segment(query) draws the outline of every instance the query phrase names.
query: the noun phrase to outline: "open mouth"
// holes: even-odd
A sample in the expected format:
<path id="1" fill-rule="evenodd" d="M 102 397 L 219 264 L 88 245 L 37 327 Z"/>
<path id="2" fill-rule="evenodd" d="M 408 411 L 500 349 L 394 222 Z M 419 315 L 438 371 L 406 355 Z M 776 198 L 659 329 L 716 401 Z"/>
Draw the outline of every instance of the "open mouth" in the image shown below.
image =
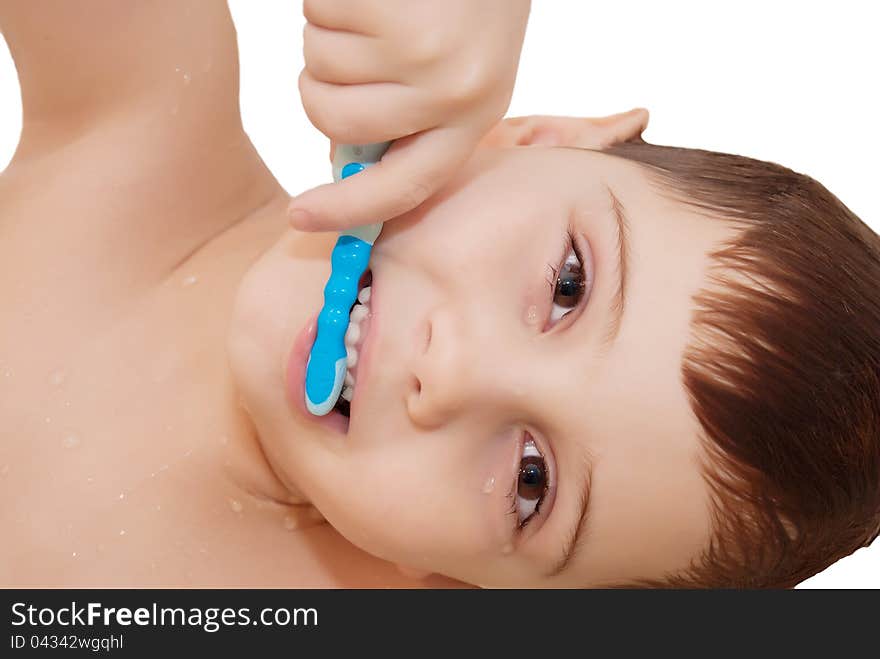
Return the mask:
<path id="1" fill-rule="evenodd" d="M 351 401 L 357 384 L 356 379 L 357 372 L 356 368 L 359 357 L 359 349 L 363 344 L 363 337 L 361 332 L 360 321 L 370 313 L 369 305 L 372 282 L 372 271 L 368 268 L 361 277 L 358 287 L 358 297 L 350 309 L 350 324 L 346 336 L 346 350 L 348 355 L 349 365 L 343 390 L 333 409 L 346 418 L 350 418 Z M 357 307 L 363 307 L 362 311 L 356 311 Z"/>

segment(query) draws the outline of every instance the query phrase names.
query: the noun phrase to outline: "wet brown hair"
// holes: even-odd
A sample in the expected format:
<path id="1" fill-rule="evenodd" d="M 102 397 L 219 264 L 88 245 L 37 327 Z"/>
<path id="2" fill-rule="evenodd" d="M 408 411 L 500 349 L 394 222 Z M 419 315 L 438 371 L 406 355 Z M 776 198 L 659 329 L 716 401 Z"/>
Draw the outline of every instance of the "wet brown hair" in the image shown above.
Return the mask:
<path id="1" fill-rule="evenodd" d="M 787 588 L 874 541 L 880 531 L 880 238 L 819 182 L 774 163 L 723 153 L 654 145 L 639 140 L 610 147 L 603 152 L 641 164 L 662 193 L 736 227 L 736 236 L 713 253 L 708 285 L 695 296 L 690 341 L 680 369 L 692 408 L 703 430 L 703 471 L 712 499 L 714 532 L 706 550 L 684 572 L 624 585 L 655 587 Z"/>

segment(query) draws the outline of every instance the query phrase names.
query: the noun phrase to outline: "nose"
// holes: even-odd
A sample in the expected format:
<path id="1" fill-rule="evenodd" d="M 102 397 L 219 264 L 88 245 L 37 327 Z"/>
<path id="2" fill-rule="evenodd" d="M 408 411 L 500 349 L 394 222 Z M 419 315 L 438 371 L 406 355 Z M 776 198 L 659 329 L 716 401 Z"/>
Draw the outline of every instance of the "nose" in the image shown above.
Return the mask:
<path id="1" fill-rule="evenodd" d="M 423 326 L 423 347 L 413 366 L 414 383 L 407 400 L 407 409 L 414 424 L 427 428 L 436 427 L 478 408 L 483 411 L 498 402 L 500 373 L 504 366 L 499 359 L 503 351 L 496 336 L 493 342 L 492 323 L 484 316 L 470 314 L 444 307 L 433 311 L 427 317 Z"/>

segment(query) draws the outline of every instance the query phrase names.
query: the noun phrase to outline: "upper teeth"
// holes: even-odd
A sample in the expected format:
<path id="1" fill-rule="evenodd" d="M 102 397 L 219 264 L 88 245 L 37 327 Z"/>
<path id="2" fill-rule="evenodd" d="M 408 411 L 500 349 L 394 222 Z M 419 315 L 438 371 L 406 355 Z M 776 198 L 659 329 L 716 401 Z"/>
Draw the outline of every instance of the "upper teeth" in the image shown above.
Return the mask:
<path id="1" fill-rule="evenodd" d="M 368 304 L 371 294 L 371 286 L 366 286 L 359 292 L 357 300 L 362 304 L 354 306 L 350 313 L 350 322 L 344 338 L 347 355 L 347 368 L 351 369 L 358 363 L 358 351 L 356 346 L 361 337 L 360 322 L 369 315 L 370 309 Z M 347 400 L 351 401 L 356 383 L 355 379 L 350 370 L 346 373 L 344 386 L 341 396 Z"/>

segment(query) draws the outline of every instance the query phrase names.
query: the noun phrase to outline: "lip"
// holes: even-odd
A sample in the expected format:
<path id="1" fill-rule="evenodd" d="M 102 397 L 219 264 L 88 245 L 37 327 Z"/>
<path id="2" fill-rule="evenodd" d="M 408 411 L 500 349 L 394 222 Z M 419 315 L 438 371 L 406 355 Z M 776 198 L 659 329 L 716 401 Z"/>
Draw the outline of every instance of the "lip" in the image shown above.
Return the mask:
<path id="1" fill-rule="evenodd" d="M 320 312 L 314 313 L 296 336 L 287 360 L 285 380 L 286 384 L 286 393 L 290 404 L 298 411 L 302 417 L 327 429 L 343 435 L 347 434 L 351 423 L 360 407 L 359 401 L 364 391 L 372 355 L 372 347 L 376 330 L 376 302 L 375 285 L 371 288 L 370 315 L 361 322 L 366 331 L 359 354 L 359 362 L 357 366 L 357 384 L 350 406 L 350 415 L 348 419 L 335 410 L 323 416 L 314 416 L 307 408 L 305 402 L 305 381 L 307 364 L 317 331 L 317 320 Z M 375 284 L 375 272 L 373 272 L 373 284 Z"/>

